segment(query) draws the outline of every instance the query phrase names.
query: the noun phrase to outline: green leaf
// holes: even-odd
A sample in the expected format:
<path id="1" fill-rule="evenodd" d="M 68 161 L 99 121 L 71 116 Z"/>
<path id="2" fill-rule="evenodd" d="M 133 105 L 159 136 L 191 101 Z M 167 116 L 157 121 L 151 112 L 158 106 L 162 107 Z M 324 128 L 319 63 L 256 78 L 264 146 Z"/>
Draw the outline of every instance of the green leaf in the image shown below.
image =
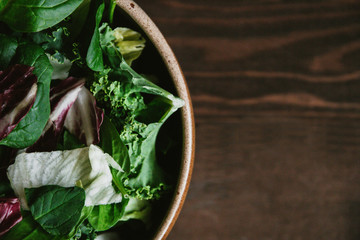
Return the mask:
<path id="1" fill-rule="evenodd" d="M 80 225 L 78 230 L 75 236 L 70 240 L 95 240 L 97 236 L 96 235 L 95 230 L 88 222 L 87 220 Z"/>
<path id="2" fill-rule="evenodd" d="M 130 174 L 122 182 L 125 187 L 126 192 L 131 196 L 141 199 L 158 199 L 162 191 L 167 188 L 163 172 L 157 161 L 156 152 L 156 143 L 158 132 L 163 124 L 176 110 L 184 105 L 184 101 L 151 82 L 143 76 L 135 72 L 127 63 L 117 46 L 115 46 L 116 34 L 107 24 L 103 24 L 100 28 L 100 38 L 101 46 L 107 62 L 111 67 L 111 69 L 107 69 L 97 75 L 91 89 L 100 105 L 110 112 L 110 116 L 120 133 L 120 138 L 128 148 L 130 160 Z M 153 95 L 150 99 L 150 103 L 146 104 L 143 98 L 143 93 Z"/>
<path id="3" fill-rule="evenodd" d="M 120 52 L 127 64 L 130 66 L 134 60 L 136 60 L 141 54 L 145 46 L 145 40 L 141 35 L 141 34 L 131 29 L 122 27 L 119 27 L 113 30 L 115 36 L 114 43 L 117 48 Z"/>
<path id="4" fill-rule="evenodd" d="M 78 148 L 82 148 L 86 146 L 77 139 L 79 138 L 77 138 L 73 135 L 67 130 L 65 128 L 63 135 L 63 142 L 61 146 L 58 146 L 58 149 L 61 150 L 70 150 Z"/>
<path id="5" fill-rule="evenodd" d="M 26 198 L 24 188 L 35 188 L 39 186 L 51 185 L 70 186 L 78 185 L 83 186 L 86 192 L 86 206 L 108 204 L 121 202 L 123 198 L 121 194 L 116 193 L 112 185 L 112 175 L 110 171 L 109 164 L 115 168 L 120 169 L 120 167 L 109 154 L 104 153 L 99 147 L 92 144 L 88 147 L 65 151 L 39 152 L 19 154 L 16 158 L 14 163 L 8 167 L 8 177 L 15 192 L 23 204 L 23 207 L 26 208 Z"/>
<path id="6" fill-rule="evenodd" d="M 0 11 L 2 11 L 7 4 L 9 0 L 4 0 L 0 1 Z"/>
<path id="7" fill-rule="evenodd" d="M 50 104 L 49 97 L 51 77 L 53 69 L 47 56 L 42 48 L 35 44 L 31 43 L 22 43 L 18 48 L 17 53 L 11 62 L 20 63 L 25 65 L 34 66 L 34 70 L 33 73 L 38 77 L 38 86 L 37 93 L 34 105 L 27 114 L 7 137 L 0 142 L 0 145 L 4 145 L 16 148 L 25 148 L 33 144 L 40 136 L 48 120 L 50 112 Z"/>
<path id="8" fill-rule="evenodd" d="M 81 225 L 83 225 L 83 223 L 88 217 L 91 213 L 94 207 L 95 206 L 87 206 L 89 207 L 84 206 L 81 212 L 81 215 L 77 223 L 70 233 L 68 234 L 68 238 L 72 238 L 73 237 L 80 231 Z"/>
<path id="9" fill-rule="evenodd" d="M 123 182 L 129 195 L 141 199 L 158 199 L 160 196 L 160 192 L 166 189 L 163 171 L 157 163 L 155 147 L 158 133 L 162 124 L 157 123 L 153 123 L 143 129 L 144 133 L 139 137 L 127 139 L 127 132 L 122 133 L 124 140 L 128 140 L 129 151 L 132 164 L 132 172 L 128 179 Z"/>
<path id="10" fill-rule="evenodd" d="M 100 44 L 100 38 L 99 25 L 101 21 L 105 6 L 104 2 L 98 7 L 96 14 L 96 20 L 94 32 L 87 53 L 86 60 L 88 67 L 94 71 L 102 71 L 104 68 L 103 60 L 102 51 Z"/>
<path id="11" fill-rule="evenodd" d="M 109 18 L 108 16 L 109 20 L 109 23 L 112 24 L 113 22 L 113 17 L 116 6 L 116 1 L 114 0 L 110 0 L 109 13 Z"/>
<path id="12" fill-rule="evenodd" d="M 63 43 L 64 33 L 64 29 L 61 27 L 57 27 L 57 29 L 55 30 L 51 29 L 39 32 L 32 33 L 28 34 L 31 39 L 37 44 L 41 46 L 45 51 L 50 52 L 50 51 L 55 52 L 55 50 L 61 50 Z"/>
<path id="13" fill-rule="evenodd" d="M 17 224 L 7 233 L 0 239 L 5 240 L 56 240 L 60 240 L 65 238 L 51 235 L 44 230 L 33 218 L 30 212 L 28 211 L 24 211 L 23 213 L 22 211 L 23 220 Z"/>
<path id="14" fill-rule="evenodd" d="M 71 44 L 77 40 L 80 33 L 84 27 L 84 25 L 89 14 L 91 0 L 83 0 L 83 1 L 75 11 L 70 15 L 70 19 L 67 20 L 69 21 L 65 21 L 61 22 L 61 26 L 62 24 L 68 31 L 69 35 L 69 39 L 68 39 Z"/>
<path id="15" fill-rule="evenodd" d="M 133 92 L 139 92 L 151 94 L 161 96 L 168 99 L 172 103 L 173 107 L 171 111 L 165 116 L 167 117 L 184 105 L 184 101 L 165 90 L 148 80 L 143 76 L 135 72 L 127 63 L 120 51 L 115 45 L 116 39 L 116 32 L 111 29 L 107 24 L 103 24 L 100 29 L 100 38 L 101 46 L 111 66 L 118 76 L 122 76 L 132 83 L 132 89 L 130 90 L 130 94 Z"/>
<path id="16" fill-rule="evenodd" d="M 111 155 L 114 159 L 121 167 L 125 172 L 129 172 L 130 168 L 130 165 L 128 153 L 127 149 L 123 142 L 121 141 L 120 136 L 117 130 L 110 120 L 107 116 L 104 116 L 104 119 L 102 125 L 100 129 L 100 134 L 101 140 L 99 145 L 103 151 Z"/>
<path id="17" fill-rule="evenodd" d="M 135 219 L 140 220 L 146 224 L 148 226 L 151 222 L 151 214 L 152 206 L 149 200 L 141 200 L 134 198 L 130 198 L 125 208 L 123 217 L 122 217 L 121 221 L 126 221 L 131 219 Z"/>
<path id="18" fill-rule="evenodd" d="M 0 182 L 0 198 L 2 197 L 11 196 L 15 196 L 15 195 L 12 188 L 11 187 L 10 183 L 8 182 Z"/>
<path id="19" fill-rule="evenodd" d="M 126 177 L 130 170 L 130 161 L 127 148 L 122 141 L 119 134 L 117 130 L 108 117 L 104 116 L 104 120 L 100 129 L 100 136 L 101 140 L 99 144 L 103 151 L 111 155 L 115 161 L 119 164 L 123 171 L 119 171 L 113 168 L 111 170 L 114 182 L 118 189 L 124 194 L 126 194 L 126 190 L 125 192 L 122 181 Z"/>
<path id="20" fill-rule="evenodd" d="M 11 28 L 15 31 L 24 32 L 37 32 L 53 26 L 60 22 L 68 16 L 81 4 L 83 0 L 18 0 L 14 1 L 10 0 L 0 4 L 0 20 L 6 23 Z"/>
<path id="21" fill-rule="evenodd" d="M 88 218 L 89 223 L 93 226 L 96 231 L 105 231 L 109 229 L 115 225 L 122 217 L 124 213 L 125 207 L 126 206 L 128 201 L 127 199 L 123 199 L 123 201 L 119 203 L 113 204 L 95 206 L 92 211 Z"/>
<path id="22" fill-rule="evenodd" d="M 2 34 L 0 34 L 0 69 L 3 70 L 7 68 L 11 60 L 15 54 L 18 46 L 18 42 L 17 42 L 16 38 L 12 37 Z"/>
<path id="23" fill-rule="evenodd" d="M 82 188 L 76 187 L 65 188 L 63 187 L 52 185 L 35 188 L 25 189 L 26 197 L 32 214 L 35 220 L 48 232 L 53 235 L 68 235 L 80 219 L 82 209 L 83 209 L 85 201 L 85 192 Z"/>

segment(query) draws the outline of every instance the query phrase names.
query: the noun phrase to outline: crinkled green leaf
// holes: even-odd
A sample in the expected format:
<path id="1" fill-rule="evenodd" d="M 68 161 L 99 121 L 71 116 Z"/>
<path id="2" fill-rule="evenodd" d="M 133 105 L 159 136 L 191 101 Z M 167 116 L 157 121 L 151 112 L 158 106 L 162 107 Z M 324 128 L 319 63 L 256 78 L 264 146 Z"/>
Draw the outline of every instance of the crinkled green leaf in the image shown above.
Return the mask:
<path id="1" fill-rule="evenodd" d="M 95 232 L 95 230 L 88 222 L 87 220 L 80 225 L 76 234 L 71 240 L 95 240 L 97 236 Z"/>
<path id="2" fill-rule="evenodd" d="M 62 44 L 63 46 L 63 40 L 64 30 L 62 27 L 58 27 L 54 30 L 50 30 L 32 33 L 28 35 L 35 43 L 40 45 L 44 50 L 61 50 Z"/>
<path id="3" fill-rule="evenodd" d="M 126 62 L 120 51 L 115 45 L 115 33 L 110 27 L 105 24 L 100 27 L 100 40 L 103 51 L 106 57 L 107 62 L 111 67 L 96 75 L 96 79 L 92 84 L 91 89 L 97 99 L 98 103 L 110 112 L 111 118 L 119 131 L 121 139 L 128 148 L 131 166 L 130 173 L 123 183 L 127 191 L 131 196 L 143 199 L 149 199 L 158 198 L 160 194 L 166 187 L 163 171 L 158 164 L 156 158 L 155 146 L 158 133 L 162 125 L 170 115 L 179 108 L 183 106 L 184 102 L 170 93 L 135 72 Z M 154 96 L 151 103 L 145 104 L 142 94 L 152 94 Z"/>

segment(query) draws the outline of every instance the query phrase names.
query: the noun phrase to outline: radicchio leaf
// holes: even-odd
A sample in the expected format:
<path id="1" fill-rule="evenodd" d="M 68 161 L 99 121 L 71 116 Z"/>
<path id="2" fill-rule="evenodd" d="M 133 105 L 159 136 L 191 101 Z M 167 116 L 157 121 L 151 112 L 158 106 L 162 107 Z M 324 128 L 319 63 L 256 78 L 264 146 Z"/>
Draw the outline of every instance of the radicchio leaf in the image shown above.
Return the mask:
<path id="1" fill-rule="evenodd" d="M 51 111 L 49 119 L 40 138 L 37 141 L 37 142 L 26 150 L 27 152 L 42 151 L 51 151 L 56 149 L 57 141 L 58 138 L 63 129 L 64 123 L 70 109 L 78 97 L 79 93 L 83 86 L 86 80 L 72 77 L 69 77 L 58 84 L 50 90 L 50 99 Z"/>
<path id="2" fill-rule="evenodd" d="M 33 105 L 36 97 L 37 87 L 37 77 L 33 73 L 34 67 L 29 67 L 31 66 L 17 64 L 12 66 L 8 68 L 4 71 L 0 72 L 0 141 L 7 136 L 25 116 L 29 111 Z"/>
<path id="3" fill-rule="evenodd" d="M 20 210 L 20 202 L 18 198 L 0 198 L 0 237 L 3 235 L 8 231 L 14 226 L 22 220 L 22 216 Z"/>
<path id="4" fill-rule="evenodd" d="M 84 86 L 79 93 L 78 98 L 70 109 L 67 116 L 65 120 L 65 127 L 75 136 L 82 142 L 88 146 L 99 143 L 100 139 L 100 135 L 99 133 L 100 127 L 103 121 L 104 114 L 102 110 L 96 106 L 96 101 L 94 97 Z"/>

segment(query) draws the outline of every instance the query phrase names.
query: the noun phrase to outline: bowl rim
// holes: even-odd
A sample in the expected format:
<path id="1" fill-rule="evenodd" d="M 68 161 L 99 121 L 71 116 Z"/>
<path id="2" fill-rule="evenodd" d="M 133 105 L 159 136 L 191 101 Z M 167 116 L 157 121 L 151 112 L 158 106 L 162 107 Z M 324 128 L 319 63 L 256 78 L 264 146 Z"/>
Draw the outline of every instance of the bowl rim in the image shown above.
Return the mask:
<path id="1" fill-rule="evenodd" d="M 185 104 L 181 110 L 181 115 L 183 127 L 183 150 L 179 177 L 173 198 L 165 218 L 162 222 L 155 235 L 154 240 L 166 239 L 172 228 L 180 212 L 185 200 L 189 186 L 192 174 L 195 151 L 195 129 L 193 109 L 189 91 L 184 75 L 174 54 L 164 37 L 156 25 L 144 11 L 133 0 L 117 0 L 116 3 L 126 13 L 138 24 L 156 48 L 168 70 L 175 87 L 178 96 L 184 100 Z"/>

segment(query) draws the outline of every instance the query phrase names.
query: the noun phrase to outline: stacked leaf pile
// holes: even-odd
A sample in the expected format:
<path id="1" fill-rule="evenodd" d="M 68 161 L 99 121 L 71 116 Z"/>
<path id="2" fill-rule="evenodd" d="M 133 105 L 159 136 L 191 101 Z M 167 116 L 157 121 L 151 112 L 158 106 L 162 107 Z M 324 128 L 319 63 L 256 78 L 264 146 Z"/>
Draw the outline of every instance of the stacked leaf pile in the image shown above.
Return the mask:
<path id="1" fill-rule="evenodd" d="M 6 0 L 0 2 L 0 191 L 0 238 L 5 239 L 95 239 L 97 234 L 119 226 L 125 222 L 136 219 L 146 226 L 150 223 L 153 200 L 160 199 L 169 186 L 162 168 L 157 161 L 156 144 L 158 134 L 165 121 L 179 108 L 183 106 L 183 101 L 155 84 L 146 77 L 134 71 L 130 65 L 141 55 L 146 41 L 139 33 L 124 27 L 115 27 L 112 22 L 116 2 L 104 2 L 100 0 Z"/>

